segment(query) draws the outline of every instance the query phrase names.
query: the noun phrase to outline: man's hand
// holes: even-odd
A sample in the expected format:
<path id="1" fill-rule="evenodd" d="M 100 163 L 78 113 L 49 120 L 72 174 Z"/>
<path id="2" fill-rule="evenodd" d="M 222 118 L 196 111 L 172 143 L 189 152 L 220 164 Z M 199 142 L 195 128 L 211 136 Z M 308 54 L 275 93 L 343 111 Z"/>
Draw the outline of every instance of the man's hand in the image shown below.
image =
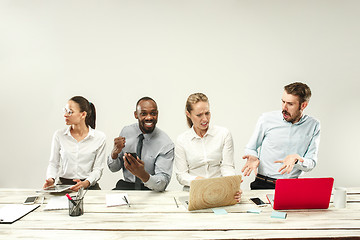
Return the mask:
<path id="1" fill-rule="evenodd" d="M 115 138 L 114 141 L 114 145 L 111 155 L 112 158 L 115 159 L 119 156 L 118 155 L 122 150 L 125 146 L 126 141 L 125 138 L 126 137 L 119 137 Z"/>
<path id="2" fill-rule="evenodd" d="M 250 155 L 247 155 L 243 156 L 243 159 L 247 159 L 247 161 L 243 168 L 242 168 L 241 172 L 243 172 L 244 176 L 249 176 L 253 170 L 254 172 L 254 174 L 257 175 L 257 169 L 259 165 L 260 162 L 258 158 L 254 156 Z"/>
<path id="3" fill-rule="evenodd" d="M 146 182 L 148 181 L 150 177 L 149 173 L 146 172 L 144 166 L 144 162 L 138 157 L 135 159 L 131 154 L 125 153 L 123 158 L 124 160 L 124 165 L 126 169 L 136 176 L 142 180 L 142 182 Z"/>
<path id="4" fill-rule="evenodd" d="M 90 182 L 88 180 L 82 181 L 79 179 L 75 179 L 72 181 L 76 182 L 76 184 L 70 188 L 70 189 L 74 191 L 78 191 L 80 188 L 84 188 L 85 189 L 89 187 L 90 186 Z"/>
<path id="5" fill-rule="evenodd" d="M 284 163 L 278 171 L 279 172 L 281 172 L 281 174 L 285 174 L 285 173 L 289 174 L 293 169 L 296 162 L 298 161 L 303 162 L 304 160 L 297 154 L 294 154 L 286 156 L 286 158 L 282 160 L 274 161 L 274 163 Z"/>

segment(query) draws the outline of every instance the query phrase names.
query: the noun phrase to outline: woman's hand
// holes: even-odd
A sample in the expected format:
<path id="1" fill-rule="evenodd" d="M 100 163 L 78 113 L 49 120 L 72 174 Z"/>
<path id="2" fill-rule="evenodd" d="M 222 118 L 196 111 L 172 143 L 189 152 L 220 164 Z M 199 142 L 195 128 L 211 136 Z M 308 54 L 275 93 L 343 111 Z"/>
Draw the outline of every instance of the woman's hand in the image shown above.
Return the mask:
<path id="1" fill-rule="evenodd" d="M 46 179 L 46 181 L 44 185 L 43 184 L 43 189 L 47 188 L 48 187 L 53 186 L 55 181 L 54 180 L 53 178 L 48 178 L 50 179 Z"/>
<path id="2" fill-rule="evenodd" d="M 70 189 L 74 191 L 78 191 L 80 188 L 84 188 L 85 189 L 89 187 L 90 186 L 90 182 L 88 180 L 82 181 L 79 179 L 75 179 L 72 181 L 77 182 L 75 185 L 70 188 Z"/>
<path id="3" fill-rule="evenodd" d="M 238 204 L 239 202 L 240 204 L 242 192 L 241 188 L 235 195 L 234 197 Z"/>

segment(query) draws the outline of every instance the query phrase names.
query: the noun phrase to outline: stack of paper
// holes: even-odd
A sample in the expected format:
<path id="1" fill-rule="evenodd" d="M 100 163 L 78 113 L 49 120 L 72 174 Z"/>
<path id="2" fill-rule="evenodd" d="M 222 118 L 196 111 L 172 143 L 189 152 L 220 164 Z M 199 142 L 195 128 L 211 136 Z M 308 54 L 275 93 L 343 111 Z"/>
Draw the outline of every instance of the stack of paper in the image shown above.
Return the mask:
<path id="1" fill-rule="evenodd" d="M 52 196 L 48 203 L 44 209 L 44 211 L 51 210 L 55 210 L 68 209 L 69 207 L 69 205 L 68 200 L 66 196 Z"/>
<path id="2" fill-rule="evenodd" d="M 130 204 L 129 200 L 128 195 L 127 193 L 121 193 L 119 194 L 107 194 L 106 197 L 106 206 L 108 207 L 121 205 L 125 205 Z"/>

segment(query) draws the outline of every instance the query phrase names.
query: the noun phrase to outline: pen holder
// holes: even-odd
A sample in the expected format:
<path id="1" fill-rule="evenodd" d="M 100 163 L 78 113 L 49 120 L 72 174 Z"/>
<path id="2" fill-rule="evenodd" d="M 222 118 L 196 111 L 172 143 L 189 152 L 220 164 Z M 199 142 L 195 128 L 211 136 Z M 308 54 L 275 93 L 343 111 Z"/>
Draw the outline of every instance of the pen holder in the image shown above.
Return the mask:
<path id="1" fill-rule="evenodd" d="M 72 216 L 79 216 L 83 215 L 84 211 L 83 204 L 83 198 L 75 199 L 77 198 L 73 197 L 73 200 L 68 200 L 69 204 L 69 215 Z"/>

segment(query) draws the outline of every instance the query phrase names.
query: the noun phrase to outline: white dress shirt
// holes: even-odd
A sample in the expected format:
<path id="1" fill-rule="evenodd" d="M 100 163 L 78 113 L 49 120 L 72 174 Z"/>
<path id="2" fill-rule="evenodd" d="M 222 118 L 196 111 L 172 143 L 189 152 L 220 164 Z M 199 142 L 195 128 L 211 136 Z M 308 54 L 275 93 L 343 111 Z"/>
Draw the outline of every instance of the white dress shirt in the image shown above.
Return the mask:
<path id="1" fill-rule="evenodd" d="M 61 177 L 69 179 L 84 179 L 89 181 L 92 187 L 101 178 L 106 156 L 105 152 L 106 138 L 104 133 L 89 127 L 89 131 L 87 136 L 79 142 L 70 134 L 71 125 L 67 128 L 56 131 L 53 137 L 49 165 L 47 169 L 47 179 L 52 178 Z"/>
<path id="2" fill-rule="evenodd" d="M 283 178 L 297 178 L 304 171 L 311 171 L 316 165 L 320 139 L 320 122 L 314 118 L 307 115 L 303 115 L 299 122 L 293 124 L 284 120 L 281 111 L 275 111 L 262 114 L 258 121 L 254 132 L 245 150 L 245 154 L 256 156 L 260 161 L 258 169 L 258 173 L 262 175 L 278 179 Z M 274 161 L 281 160 L 291 154 L 298 154 L 305 160 L 301 163 L 300 161 L 296 164 L 290 174 L 281 174 L 277 171 L 281 168 L 282 163 L 274 163 Z"/>
<path id="3" fill-rule="evenodd" d="M 193 128 L 191 128 L 178 137 L 175 148 L 175 169 L 177 178 L 181 185 L 190 186 L 190 182 L 198 176 L 206 178 L 210 178 L 235 175 L 233 139 L 230 132 L 225 128 L 217 126 L 210 126 L 206 134 L 202 138 L 196 134 Z"/>

